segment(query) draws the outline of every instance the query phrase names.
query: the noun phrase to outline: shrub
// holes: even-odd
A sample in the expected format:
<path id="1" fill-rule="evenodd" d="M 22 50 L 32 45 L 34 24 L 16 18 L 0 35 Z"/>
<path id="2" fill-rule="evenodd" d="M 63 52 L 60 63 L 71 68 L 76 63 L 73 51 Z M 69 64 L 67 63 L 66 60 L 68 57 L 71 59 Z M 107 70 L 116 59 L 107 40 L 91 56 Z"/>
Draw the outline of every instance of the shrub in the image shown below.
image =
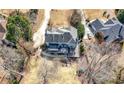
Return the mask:
<path id="1" fill-rule="evenodd" d="M 10 80 L 10 84 L 19 84 L 19 83 L 16 79 L 11 81 Z"/>
<path id="2" fill-rule="evenodd" d="M 81 55 L 84 51 L 84 46 L 82 45 L 80 45 L 80 53 Z"/>
<path id="3" fill-rule="evenodd" d="M 117 16 L 118 20 L 122 23 L 124 23 L 124 9 L 119 9 L 121 10 L 118 10 Z"/>
<path id="4" fill-rule="evenodd" d="M 78 33 L 79 40 L 83 38 L 85 31 L 84 33 L 85 28 L 84 30 L 84 25 L 82 24 L 80 23 L 82 22 L 78 23 L 77 29 Z"/>

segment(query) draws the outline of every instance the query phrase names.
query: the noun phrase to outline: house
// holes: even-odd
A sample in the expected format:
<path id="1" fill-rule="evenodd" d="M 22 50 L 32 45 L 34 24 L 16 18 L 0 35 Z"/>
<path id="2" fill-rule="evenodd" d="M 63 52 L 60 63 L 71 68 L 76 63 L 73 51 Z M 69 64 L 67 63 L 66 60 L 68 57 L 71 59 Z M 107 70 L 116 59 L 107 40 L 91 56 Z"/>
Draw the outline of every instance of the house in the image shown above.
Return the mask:
<path id="1" fill-rule="evenodd" d="M 69 57 L 79 57 L 78 42 L 77 29 L 76 29 L 73 27 L 69 27 L 67 28 L 55 28 L 47 29 L 46 33 L 45 34 L 45 47 L 46 45 L 45 51 L 46 53 L 54 55 L 63 55 Z"/>
<path id="2" fill-rule="evenodd" d="M 104 41 L 108 43 L 108 44 L 116 40 L 120 40 L 118 41 L 124 40 L 124 25 L 119 22 L 116 18 L 111 18 L 113 19 L 109 19 L 105 22 L 101 21 L 102 20 L 97 19 L 89 23 L 89 27 L 92 32 L 94 35 L 99 32 L 101 32 L 103 34 L 104 40 Z"/>

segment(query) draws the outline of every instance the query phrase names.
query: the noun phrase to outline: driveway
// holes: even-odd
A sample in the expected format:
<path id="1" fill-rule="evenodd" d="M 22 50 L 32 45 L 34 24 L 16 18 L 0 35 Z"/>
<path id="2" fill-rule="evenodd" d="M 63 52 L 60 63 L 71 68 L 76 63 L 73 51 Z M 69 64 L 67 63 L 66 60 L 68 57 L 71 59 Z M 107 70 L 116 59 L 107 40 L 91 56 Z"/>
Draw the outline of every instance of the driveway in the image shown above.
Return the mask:
<path id="1" fill-rule="evenodd" d="M 84 38 L 82 39 L 88 39 L 88 35 L 92 37 L 94 37 L 93 33 L 92 33 L 88 27 L 88 25 L 86 23 L 86 19 L 85 15 L 84 10 L 81 10 L 82 19 L 81 23 L 84 25 L 85 31 Z"/>
<path id="2" fill-rule="evenodd" d="M 43 24 L 41 24 L 41 26 L 38 31 L 34 33 L 33 38 L 34 46 L 32 47 L 36 48 L 40 47 L 40 44 L 41 46 L 44 42 L 45 38 L 45 32 L 50 18 L 50 13 L 51 9 L 46 9 L 45 12 L 45 18 L 43 22 Z"/>

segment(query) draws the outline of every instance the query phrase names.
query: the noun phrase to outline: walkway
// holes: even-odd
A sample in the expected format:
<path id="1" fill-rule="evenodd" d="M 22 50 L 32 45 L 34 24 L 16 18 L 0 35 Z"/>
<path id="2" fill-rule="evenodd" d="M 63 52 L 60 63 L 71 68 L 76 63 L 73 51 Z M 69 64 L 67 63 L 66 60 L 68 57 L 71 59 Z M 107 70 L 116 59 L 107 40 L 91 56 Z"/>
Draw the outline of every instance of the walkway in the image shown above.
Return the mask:
<path id="1" fill-rule="evenodd" d="M 86 23 L 86 19 L 85 15 L 84 10 L 80 10 L 82 15 L 82 21 L 81 21 L 84 26 L 85 30 L 85 34 L 83 39 L 88 39 L 88 34 L 92 37 L 94 37 L 93 33 L 92 33 L 88 27 L 88 25 Z"/>

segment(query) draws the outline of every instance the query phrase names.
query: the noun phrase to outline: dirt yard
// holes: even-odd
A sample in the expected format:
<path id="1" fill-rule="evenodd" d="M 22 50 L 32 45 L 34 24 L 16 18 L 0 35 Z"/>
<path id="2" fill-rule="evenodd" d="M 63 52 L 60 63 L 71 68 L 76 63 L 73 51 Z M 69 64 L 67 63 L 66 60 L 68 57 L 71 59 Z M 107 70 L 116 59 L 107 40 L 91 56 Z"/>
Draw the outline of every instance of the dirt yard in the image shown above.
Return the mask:
<path id="1" fill-rule="evenodd" d="M 42 57 L 40 57 L 32 56 L 28 63 L 28 64 L 25 70 L 23 79 L 21 80 L 21 84 L 39 84 L 44 82 L 44 81 L 43 77 L 44 75 L 47 80 L 47 82 L 45 83 L 49 84 L 53 84 L 57 83 L 60 84 L 58 83 L 67 84 L 77 84 L 77 83 L 79 84 L 80 82 L 76 76 L 77 64 L 75 64 L 75 63 L 67 67 L 66 66 L 62 66 L 62 63 L 58 61 L 53 60 L 49 60 L 45 59 Z"/>
<path id="2" fill-rule="evenodd" d="M 34 57 L 31 57 L 28 63 L 26 68 L 25 69 L 24 73 L 25 73 L 23 78 L 20 83 L 25 84 L 39 84 L 40 83 L 40 79 L 38 77 L 38 72 L 40 68 L 39 69 L 40 65 L 40 64 L 42 60 L 38 59 L 38 60 L 35 59 L 37 59 L 34 55 Z"/>
<path id="3" fill-rule="evenodd" d="M 64 27 L 62 26 L 66 27 L 70 25 L 69 20 L 72 14 L 73 10 L 52 10 L 51 12 L 51 16 L 49 24 L 50 26 L 59 27 Z"/>
<path id="4" fill-rule="evenodd" d="M 78 64 L 75 64 L 71 63 L 73 64 L 68 67 L 59 67 L 58 71 L 55 78 L 50 79 L 49 82 L 50 84 L 54 84 L 52 83 L 57 84 L 80 84 L 80 82 L 77 77 L 76 75 L 77 65 Z"/>
<path id="5" fill-rule="evenodd" d="M 104 15 L 103 17 L 103 13 L 106 11 L 107 12 L 106 15 L 108 15 L 109 13 L 110 17 L 108 18 L 112 18 L 115 17 L 114 8 L 113 10 L 111 9 L 85 9 L 83 10 L 85 14 L 85 17 L 89 19 L 90 20 L 97 19 L 95 18 L 103 19 L 107 19 Z"/>

